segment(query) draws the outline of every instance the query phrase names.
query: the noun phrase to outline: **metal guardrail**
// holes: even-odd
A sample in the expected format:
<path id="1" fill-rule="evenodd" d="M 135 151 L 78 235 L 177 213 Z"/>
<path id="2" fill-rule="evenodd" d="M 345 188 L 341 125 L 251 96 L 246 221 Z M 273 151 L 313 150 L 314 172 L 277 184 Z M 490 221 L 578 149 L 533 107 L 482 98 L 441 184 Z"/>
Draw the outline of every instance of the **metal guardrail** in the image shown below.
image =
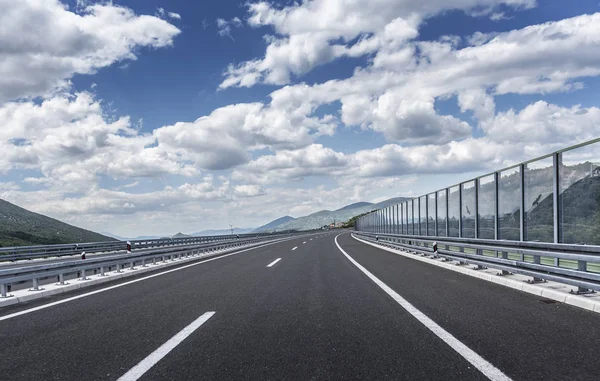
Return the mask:
<path id="1" fill-rule="evenodd" d="M 79 243 L 68 244 L 25 246 L 0 248 L 0 261 L 10 261 L 63 256 L 77 255 L 83 252 L 92 253 L 118 251 L 126 250 L 128 241 L 109 241 L 105 242 Z M 132 250 L 147 248 L 204 243 L 215 242 L 221 242 L 233 239 L 255 238 L 267 236 L 271 237 L 290 233 L 288 232 L 282 232 L 278 233 L 258 233 L 250 234 L 191 237 L 169 239 L 129 240 Z"/>
<path id="2" fill-rule="evenodd" d="M 552 244 L 536 242 L 471 239 L 444 237 L 435 237 L 359 232 L 353 232 L 353 234 L 365 240 L 423 255 L 429 255 L 457 261 L 462 264 L 470 264 L 477 265 L 479 269 L 488 267 L 500 270 L 499 276 L 514 273 L 532 277 L 531 283 L 547 281 L 554 281 L 578 287 L 577 294 L 600 291 L 600 247 L 580 245 L 558 244 Z"/>
<path id="3" fill-rule="evenodd" d="M 222 249 L 244 246 L 250 246 L 267 241 L 282 239 L 293 235 L 306 234 L 307 232 L 300 233 L 289 233 L 273 235 L 263 235 L 259 237 L 200 244 L 147 250 L 136 252 L 132 254 L 124 254 L 101 258 L 87 260 L 45 264 L 0 270 L 0 297 L 6 298 L 10 289 L 10 285 L 26 281 L 32 281 L 32 291 L 40 290 L 39 280 L 56 277 L 59 284 L 65 284 L 65 275 L 77 273 L 81 279 L 86 280 L 89 273 L 93 271 L 101 276 L 115 268 L 119 271 L 128 266 L 132 270 L 137 264 L 146 267 L 148 263 L 156 264 L 157 261 L 174 260 L 181 257 L 199 256 L 207 252 L 211 252 Z"/>

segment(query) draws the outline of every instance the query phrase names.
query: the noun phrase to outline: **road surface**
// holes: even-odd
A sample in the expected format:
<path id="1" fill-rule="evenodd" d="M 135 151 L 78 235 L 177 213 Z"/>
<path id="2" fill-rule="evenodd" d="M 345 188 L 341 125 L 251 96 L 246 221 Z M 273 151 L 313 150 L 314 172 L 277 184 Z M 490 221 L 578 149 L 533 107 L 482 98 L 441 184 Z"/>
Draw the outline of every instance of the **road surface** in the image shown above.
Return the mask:
<path id="1" fill-rule="evenodd" d="M 337 232 L 296 238 L 232 255 L 183 265 L 177 270 L 148 278 L 148 273 L 135 277 L 0 309 L 0 379 L 13 380 L 323 380 L 595 380 L 600 379 L 600 314 L 557 303 L 397 255 L 358 242 L 345 233 L 335 239 Z M 125 285 L 87 295 L 120 284 Z"/>

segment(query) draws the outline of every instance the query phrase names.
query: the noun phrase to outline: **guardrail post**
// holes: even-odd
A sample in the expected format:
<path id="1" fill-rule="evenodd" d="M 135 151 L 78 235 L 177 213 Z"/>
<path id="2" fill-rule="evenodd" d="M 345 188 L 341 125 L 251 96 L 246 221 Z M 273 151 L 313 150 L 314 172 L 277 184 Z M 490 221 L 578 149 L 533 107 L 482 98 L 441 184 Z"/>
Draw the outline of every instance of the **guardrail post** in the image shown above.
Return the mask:
<path id="1" fill-rule="evenodd" d="M 571 290 L 570 293 L 577 294 L 584 294 L 595 293 L 595 291 L 593 290 L 582 287 L 578 287 L 577 291 L 575 291 Z M 578 271 L 587 272 L 587 262 L 585 261 L 580 260 L 579 262 L 578 260 Z"/>
<path id="2" fill-rule="evenodd" d="M 130 262 L 130 266 L 129 270 L 132 271 L 130 270 L 134 270 L 136 269 L 134 265 L 134 261 L 132 259 Z"/>
<path id="3" fill-rule="evenodd" d="M 461 260 L 459 260 L 457 264 L 458 265 L 467 265 L 468 263 Z M 459 251 L 460 253 L 464 253 L 464 248 L 463 246 L 459 246 Z M 459 221 L 460 223 L 460 218 Z M 460 192 L 459 193 L 460 195 Z"/>
<path id="4" fill-rule="evenodd" d="M 5 298 L 10 297 L 13 295 L 8 295 L 9 289 L 9 285 L 5 284 L 0 284 L 0 297 Z"/>
<path id="5" fill-rule="evenodd" d="M 65 283 L 64 278 L 64 274 L 62 273 L 58 275 L 58 283 L 56 284 L 60 285 L 64 285 L 69 283 Z"/>
<path id="6" fill-rule="evenodd" d="M 501 270 L 501 272 L 497 274 L 500 275 L 511 275 L 511 273 L 510 272 L 505 270 Z M 508 259 L 508 252 L 501 252 L 501 258 L 504 259 Z"/>
<path id="7" fill-rule="evenodd" d="M 543 279 L 538 277 L 534 277 L 530 280 L 528 280 L 528 283 L 543 283 L 547 281 Z M 533 263 L 536 264 L 540 264 L 541 260 L 540 256 L 538 255 L 533 255 Z M 524 255 L 525 254 L 521 253 L 521 260 L 524 261 Z"/>
<path id="8" fill-rule="evenodd" d="M 487 267 L 483 266 L 478 264 L 476 268 L 474 269 L 478 270 L 487 269 Z M 476 255 L 480 255 L 483 256 L 483 254 L 482 249 L 476 249 Z"/>
<path id="9" fill-rule="evenodd" d="M 116 273 L 120 273 L 122 272 L 120 268 L 120 264 L 118 262 L 116 265 L 116 269 L 115 271 Z"/>
<path id="10" fill-rule="evenodd" d="M 86 271 L 87 270 L 83 269 L 81 271 L 81 277 L 80 281 L 84 281 L 90 279 L 86 277 Z"/>
<path id="11" fill-rule="evenodd" d="M 29 289 L 29 291 L 37 291 L 44 290 L 42 289 L 44 288 L 40 289 L 39 284 L 39 278 L 34 278 L 33 281 L 33 285 L 32 289 Z"/>
<path id="12" fill-rule="evenodd" d="M 105 271 L 105 266 L 101 266 L 100 269 L 100 276 L 106 276 Z"/>

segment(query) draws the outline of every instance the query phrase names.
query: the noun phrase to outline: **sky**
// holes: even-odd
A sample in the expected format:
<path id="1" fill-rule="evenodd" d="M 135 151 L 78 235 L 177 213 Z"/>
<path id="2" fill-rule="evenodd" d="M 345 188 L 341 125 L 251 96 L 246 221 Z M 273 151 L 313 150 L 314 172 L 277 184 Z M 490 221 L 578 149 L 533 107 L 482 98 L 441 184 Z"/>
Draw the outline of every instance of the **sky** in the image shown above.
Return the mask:
<path id="1" fill-rule="evenodd" d="M 600 12 L 599 1 L 519 0 L 366 0 L 258 1 L 116 0 L 112 1 L 0 0 L 0 197 L 14 204 L 88 229 L 126 236 L 190 233 L 212 228 L 257 227 L 283 215 L 298 217 L 325 209 L 333 210 L 358 201 L 375 202 L 398 196 L 417 196 L 600 136 Z"/>

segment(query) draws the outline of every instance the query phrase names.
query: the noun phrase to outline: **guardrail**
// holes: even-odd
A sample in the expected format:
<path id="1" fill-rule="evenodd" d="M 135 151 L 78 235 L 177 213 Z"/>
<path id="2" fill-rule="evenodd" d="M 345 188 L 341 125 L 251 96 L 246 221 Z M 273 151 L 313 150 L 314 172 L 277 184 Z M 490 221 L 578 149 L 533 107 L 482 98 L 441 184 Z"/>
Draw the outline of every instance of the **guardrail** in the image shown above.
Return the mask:
<path id="1" fill-rule="evenodd" d="M 93 272 L 102 276 L 113 268 L 120 272 L 123 268 L 135 269 L 136 264 L 146 267 L 148 263 L 157 264 L 157 258 L 161 261 L 174 260 L 181 257 L 200 256 L 206 253 L 229 248 L 244 246 L 251 246 L 268 241 L 277 240 L 294 235 L 306 234 L 306 231 L 301 233 L 289 233 L 274 235 L 263 235 L 259 237 L 196 245 L 189 245 L 170 248 L 153 249 L 141 251 L 131 254 L 124 254 L 82 261 L 73 261 L 45 264 L 0 270 L 0 297 L 7 298 L 10 291 L 10 284 L 32 281 L 32 291 L 40 290 L 40 279 L 56 277 L 59 284 L 65 284 L 65 275 L 77 273 L 77 276 L 86 281 L 88 273 Z"/>
<path id="2" fill-rule="evenodd" d="M 117 251 L 126 250 L 128 241 L 108 241 L 106 242 L 80 243 L 52 245 L 45 245 L 10 247 L 0 248 L 0 261 L 10 261 L 63 256 L 77 255 L 83 252 L 90 253 Z M 258 233 L 250 234 L 189 237 L 170 239 L 161 239 L 135 240 L 129 241 L 131 245 L 132 250 L 147 248 L 169 246 L 216 242 L 221 242 L 232 239 L 255 238 L 267 236 L 271 237 L 290 233 L 288 232 L 282 232 L 278 233 Z"/>
<path id="3" fill-rule="evenodd" d="M 359 232 L 353 232 L 353 234 L 365 240 L 396 248 L 402 249 L 415 254 L 426 255 L 457 261 L 461 264 L 472 264 L 480 268 L 493 268 L 501 271 L 498 275 L 506 275 L 510 273 L 516 273 L 532 277 L 531 283 L 547 281 L 554 281 L 578 287 L 577 291 L 571 291 L 580 294 L 600 291 L 600 247 L 596 246 L 542 243 L 538 242 L 493 240 L 441 237 L 435 237 Z"/>

